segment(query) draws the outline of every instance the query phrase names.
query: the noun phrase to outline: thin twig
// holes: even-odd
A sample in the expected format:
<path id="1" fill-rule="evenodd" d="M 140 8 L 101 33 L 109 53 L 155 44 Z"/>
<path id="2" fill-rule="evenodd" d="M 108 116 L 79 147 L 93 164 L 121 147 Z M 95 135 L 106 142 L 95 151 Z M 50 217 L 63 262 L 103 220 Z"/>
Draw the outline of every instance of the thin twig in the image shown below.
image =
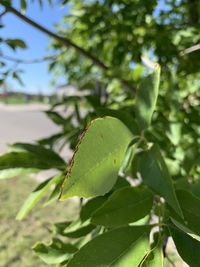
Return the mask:
<path id="1" fill-rule="evenodd" d="M 3 54 L 0 54 L 0 58 L 4 58 L 3 59 L 11 61 L 16 63 L 23 64 L 30 64 L 41 63 L 45 61 L 47 61 L 56 60 L 59 56 L 65 52 L 64 50 L 62 53 L 54 55 L 48 56 L 42 58 L 32 59 L 23 59 L 11 57 Z"/>
<path id="2" fill-rule="evenodd" d="M 181 51 L 180 56 L 183 56 L 190 53 L 194 52 L 198 50 L 200 50 L 200 43 L 197 44 L 191 47 L 186 49 L 183 51 Z"/>
<path id="3" fill-rule="evenodd" d="M 42 32 L 52 37 L 65 45 L 65 46 L 74 48 L 75 49 L 81 54 L 85 56 L 91 60 L 97 65 L 105 70 L 106 70 L 110 69 L 101 61 L 93 55 L 88 51 L 77 45 L 67 38 L 65 38 L 51 31 L 44 27 L 39 24 L 21 13 L 14 8 L 10 6 L 8 7 L 7 8 L 8 12 L 10 12 L 14 14 L 21 19 L 30 25 L 36 28 Z"/>

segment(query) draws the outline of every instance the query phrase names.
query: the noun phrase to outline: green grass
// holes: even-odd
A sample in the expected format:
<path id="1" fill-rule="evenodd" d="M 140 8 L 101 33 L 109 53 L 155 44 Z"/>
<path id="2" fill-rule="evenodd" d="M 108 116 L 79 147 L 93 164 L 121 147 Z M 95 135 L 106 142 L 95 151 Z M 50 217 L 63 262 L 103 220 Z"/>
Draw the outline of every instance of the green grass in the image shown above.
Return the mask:
<path id="1" fill-rule="evenodd" d="M 52 224 L 59 221 L 70 220 L 77 214 L 78 208 L 74 202 L 70 201 L 62 203 L 56 203 L 45 208 L 35 208 L 26 220 L 20 222 L 15 220 L 17 212 L 25 199 L 28 195 L 36 186 L 36 182 L 28 177 L 19 178 L 15 178 L 8 180 L 0 180 L 0 204 L 1 202 L 0 211 L 0 267 L 41 267 L 46 266 L 33 252 L 31 248 L 35 242 L 41 240 L 47 242 L 49 242 L 51 238 L 51 234 L 48 229 L 50 229 Z"/>

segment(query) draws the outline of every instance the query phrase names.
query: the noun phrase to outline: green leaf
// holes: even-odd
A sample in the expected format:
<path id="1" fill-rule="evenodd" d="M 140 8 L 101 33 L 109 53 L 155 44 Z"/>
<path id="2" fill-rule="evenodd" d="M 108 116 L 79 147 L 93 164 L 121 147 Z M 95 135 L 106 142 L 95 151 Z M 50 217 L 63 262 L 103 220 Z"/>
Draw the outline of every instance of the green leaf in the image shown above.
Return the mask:
<path id="1" fill-rule="evenodd" d="M 55 232 L 56 233 L 60 235 L 72 238 L 79 238 L 83 236 L 85 236 L 91 232 L 97 226 L 92 225 L 89 221 L 82 222 L 79 218 L 78 220 L 70 222 L 67 221 L 67 222 L 56 223 L 54 226 Z"/>
<path id="2" fill-rule="evenodd" d="M 195 239 L 199 241 L 200 241 L 200 236 L 195 234 L 195 233 L 184 224 L 184 222 L 180 222 L 180 221 L 173 218 L 173 217 L 169 218 L 171 219 L 171 221 L 177 228 L 186 233 Z"/>
<path id="3" fill-rule="evenodd" d="M 162 248 L 162 244 L 160 241 L 146 256 L 143 260 L 139 267 L 164 267 L 164 261 Z"/>
<path id="4" fill-rule="evenodd" d="M 13 75 L 12 75 L 14 79 L 18 81 L 18 83 L 22 86 L 24 86 L 24 84 L 22 80 L 18 74 L 17 72 L 13 72 Z"/>
<path id="5" fill-rule="evenodd" d="M 182 212 L 176 196 L 172 181 L 170 176 L 166 165 L 162 156 L 159 148 L 158 145 L 153 145 L 151 148 L 143 153 L 142 154 L 139 160 L 139 170 L 143 179 L 144 183 L 156 193 L 165 198 L 166 202 L 182 217 Z"/>
<path id="6" fill-rule="evenodd" d="M 198 235 L 200 235 L 200 199 L 198 198 L 188 191 L 181 190 L 177 190 L 176 193 L 179 203 L 183 213 L 184 219 L 184 220 L 175 215 L 173 211 L 171 211 L 171 216 L 180 223 L 181 223 L 191 230 L 192 230 L 192 232 Z"/>
<path id="7" fill-rule="evenodd" d="M 20 0 L 20 7 L 22 11 L 25 11 L 27 7 L 27 5 L 26 0 Z"/>
<path id="8" fill-rule="evenodd" d="M 45 112 L 50 119 L 56 124 L 59 125 L 63 125 L 67 122 L 66 121 L 58 112 L 51 111 L 47 111 Z"/>
<path id="9" fill-rule="evenodd" d="M 102 206 L 112 192 L 122 188 L 130 185 L 127 180 L 123 179 L 125 178 L 118 177 L 117 181 L 113 187 L 111 191 L 104 196 L 95 197 L 95 198 L 89 200 L 86 204 L 82 206 L 80 213 L 80 217 L 81 221 L 85 221 L 88 220 L 97 209 Z"/>
<path id="10" fill-rule="evenodd" d="M 25 42 L 23 40 L 19 39 L 6 39 L 6 42 L 8 46 L 9 46 L 14 50 L 18 47 L 23 49 L 27 48 L 27 46 Z"/>
<path id="11" fill-rule="evenodd" d="M 186 263 L 191 267 L 199 267 L 199 258 L 200 246 L 200 242 L 181 231 L 174 227 L 170 227 L 170 231 L 176 247 L 179 254 Z"/>
<path id="12" fill-rule="evenodd" d="M 156 63 L 154 72 L 143 80 L 138 91 L 136 95 L 135 106 L 135 111 L 138 124 L 141 130 L 146 130 L 144 129 L 148 128 L 151 123 L 152 116 L 155 109 L 156 104 L 159 90 L 160 76 L 160 66 Z"/>
<path id="13" fill-rule="evenodd" d="M 124 176 L 124 174 L 128 171 L 131 166 L 133 159 L 133 158 L 136 153 L 138 142 L 140 139 L 141 138 L 138 137 L 134 138 L 128 146 L 128 147 L 125 154 L 124 159 L 120 168 L 120 172 L 119 170 L 120 175 Z"/>
<path id="14" fill-rule="evenodd" d="M 65 236 L 72 238 L 79 238 L 83 236 L 85 236 L 91 232 L 96 226 L 95 226 L 91 224 L 87 221 L 83 223 L 79 220 L 75 222 L 73 222 L 63 231 L 62 235 Z"/>
<path id="15" fill-rule="evenodd" d="M 118 172 L 122 162 L 127 147 L 133 137 L 131 133 L 128 129 L 122 122 L 115 118 L 109 117 L 93 120 L 81 137 L 71 162 L 63 187 L 61 198 L 63 200 L 73 196 L 78 196 L 87 198 L 102 195 L 110 191 L 117 179 Z"/>
<path id="16" fill-rule="evenodd" d="M 59 139 L 63 137 L 63 133 L 62 132 L 57 134 L 56 134 L 46 138 L 40 139 L 36 142 L 39 143 L 39 144 L 44 146 L 47 145 L 51 147 L 53 147 L 53 146 Z"/>
<path id="17" fill-rule="evenodd" d="M 82 206 L 80 214 L 80 217 L 81 221 L 85 221 L 89 219 L 96 210 L 103 205 L 103 203 L 107 200 L 108 196 L 98 196 L 100 197 L 96 197 L 90 200 L 83 206 Z"/>
<path id="18" fill-rule="evenodd" d="M 114 192 L 102 206 L 93 214 L 91 222 L 98 225 L 102 225 L 108 227 L 116 227 L 121 226 L 137 221 L 142 218 L 146 216 L 150 211 L 152 207 L 153 203 L 153 195 L 149 190 L 142 187 L 136 188 L 130 187 L 126 187 Z"/>
<path id="19" fill-rule="evenodd" d="M 52 178 L 51 178 L 46 181 L 45 181 L 38 186 L 29 196 L 26 200 L 18 213 L 16 217 L 18 221 L 24 219 L 31 210 L 38 202 L 50 189 L 52 185 L 56 184 L 61 180 L 63 179 L 63 176 L 59 175 Z"/>
<path id="20" fill-rule="evenodd" d="M 11 152 L 0 156 L 0 170 L 9 169 L 20 168 L 24 168 L 28 169 L 32 168 L 37 169 L 45 169 L 54 168 L 58 167 L 56 163 L 56 166 L 51 164 L 52 163 L 48 162 L 48 159 L 45 160 L 42 158 L 37 157 L 33 154 L 29 152 L 19 152 L 21 153 L 15 152 Z"/>
<path id="21" fill-rule="evenodd" d="M 12 145 L 11 144 L 11 149 L 13 149 L 17 151 L 22 151 L 28 152 L 34 156 L 35 156 L 35 158 L 39 160 L 44 164 L 50 167 L 47 168 L 53 168 L 64 169 L 66 168 L 66 164 L 62 158 L 56 153 L 53 150 L 49 149 L 37 144 L 20 143 L 16 143 Z"/>
<path id="22" fill-rule="evenodd" d="M 144 227 L 136 226 L 134 227 L 126 227 L 120 228 L 110 231 L 98 236 L 81 248 L 74 256 L 69 262 L 68 267 L 76 267 L 80 266 L 85 267 L 95 267 L 99 266 L 108 267 L 120 267 L 124 266 L 129 267 L 138 266 L 144 256 L 149 249 L 149 245 L 148 238 L 149 227 Z"/>
<path id="23" fill-rule="evenodd" d="M 53 234 L 62 234 L 65 229 L 71 224 L 72 224 L 72 221 L 65 221 L 63 222 L 55 223 L 53 226 Z"/>
<path id="24" fill-rule="evenodd" d="M 191 184 L 189 182 L 187 177 L 183 177 L 183 178 L 176 179 L 174 182 L 174 186 L 175 190 L 184 190 L 188 191 L 186 190 L 191 190 Z"/>
<path id="25" fill-rule="evenodd" d="M 59 200 L 59 198 L 61 191 L 61 187 L 63 183 L 63 179 L 61 179 L 60 182 L 58 182 L 53 190 L 50 195 L 48 199 L 44 204 L 43 206 L 45 207 L 49 205 L 55 201 Z"/>
<path id="26" fill-rule="evenodd" d="M 192 192 L 192 193 L 200 199 L 200 181 L 198 180 L 196 181 L 192 184 L 190 184 Z"/>
<path id="27" fill-rule="evenodd" d="M 95 110 L 99 116 L 109 116 L 117 118 L 123 122 L 130 130 L 134 135 L 138 135 L 139 133 L 138 125 L 137 125 L 136 121 L 132 115 L 127 112 L 123 110 L 117 110 L 105 108 L 99 107 L 98 106 Z"/>
<path id="28" fill-rule="evenodd" d="M 130 186 L 130 183 L 123 177 L 121 177 L 119 176 L 116 182 L 113 187 L 109 193 L 111 193 L 115 191 L 124 187 Z"/>
<path id="29" fill-rule="evenodd" d="M 76 247 L 70 244 L 66 244 L 64 243 L 60 240 L 56 238 L 55 238 L 51 241 L 53 242 L 49 245 L 48 245 L 41 243 L 37 243 L 33 248 L 34 251 L 45 263 L 50 264 L 57 264 L 63 262 L 67 260 L 72 256 L 70 255 L 74 253 L 77 251 Z"/>

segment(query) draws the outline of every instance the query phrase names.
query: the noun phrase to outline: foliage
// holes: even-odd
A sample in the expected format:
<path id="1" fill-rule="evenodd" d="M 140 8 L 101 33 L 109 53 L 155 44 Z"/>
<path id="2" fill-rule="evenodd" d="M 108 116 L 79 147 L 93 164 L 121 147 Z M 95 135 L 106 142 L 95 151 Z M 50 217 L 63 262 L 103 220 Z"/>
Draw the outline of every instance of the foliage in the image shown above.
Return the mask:
<path id="1" fill-rule="evenodd" d="M 168 238 L 172 236 L 178 252 L 184 261 L 192 267 L 198 266 L 198 259 L 200 226 L 199 207 L 200 197 L 199 170 L 199 114 L 199 52 L 185 54 L 184 49 L 199 41 L 197 25 L 199 21 L 199 9 L 192 13 L 191 6 L 184 1 L 166 1 L 168 8 L 159 12 L 156 9 L 156 1 L 78 1 L 61 1 L 63 5 L 72 4 L 70 14 L 64 17 L 62 23 L 57 26 L 57 33 L 64 37 L 69 35 L 73 43 L 87 50 L 83 53 L 74 47 L 63 53 L 63 43 L 55 38 L 50 45 L 55 49 L 62 52 L 48 67 L 56 74 L 65 76 L 68 82 L 75 82 L 83 93 L 65 98 L 60 102 L 56 102 L 46 114 L 55 123 L 61 126 L 62 130 L 59 134 L 40 140 L 35 144 L 16 144 L 11 147 L 12 151 L 0 157 L 2 178 L 10 177 L 13 171 L 39 171 L 43 169 L 56 169 L 57 175 L 39 185 L 26 200 L 17 217 L 22 220 L 45 194 L 50 191 L 50 196 L 44 205 L 48 205 L 59 199 L 63 201 L 70 197 L 81 196 L 79 218 L 74 221 L 63 221 L 54 225 L 54 233 L 52 241 L 49 245 L 39 242 L 34 248 L 35 253 L 47 263 L 73 267 L 80 266 L 164 266 L 163 258 L 166 254 L 165 248 Z M 66 144 L 75 152 L 70 163 L 66 162 L 58 155 Z M 58 106 L 68 109 L 66 115 L 61 114 L 56 111 Z M 26 1 L 21 1 L 21 8 L 26 10 Z M 159 64 L 147 59 L 147 55 L 157 60 Z M 144 63 L 151 68 L 144 68 L 141 64 L 141 55 Z M 22 43 L 14 41 L 16 45 L 22 48 Z M 160 83 L 160 64 L 163 68 Z M 67 165 L 67 176 L 63 176 Z M 9 1 L 4 1 L 9 6 Z"/>

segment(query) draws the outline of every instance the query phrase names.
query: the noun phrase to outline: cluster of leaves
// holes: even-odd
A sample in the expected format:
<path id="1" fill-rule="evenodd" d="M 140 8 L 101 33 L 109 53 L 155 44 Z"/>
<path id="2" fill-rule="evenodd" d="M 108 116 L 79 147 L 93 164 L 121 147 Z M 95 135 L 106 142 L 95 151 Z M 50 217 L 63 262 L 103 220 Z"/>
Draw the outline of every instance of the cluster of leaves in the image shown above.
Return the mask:
<path id="1" fill-rule="evenodd" d="M 77 196 L 88 200 L 81 204 L 80 215 L 77 221 L 57 223 L 54 227 L 54 237 L 51 244 L 47 245 L 39 242 L 35 245 L 34 250 L 46 263 L 61 266 L 119 266 L 163 266 L 163 244 L 171 235 L 180 255 L 191 267 L 198 266 L 198 252 L 200 247 L 199 238 L 199 227 L 200 223 L 199 213 L 200 201 L 195 181 L 190 175 L 190 181 L 187 180 L 190 170 L 186 174 L 186 178 L 176 178 L 171 168 L 168 168 L 158 143 L 149 139 L 152 116 L 157 102 L 160 74 L 160 66 L 155 64 L 155 70 L 142 82 L 135 98 L 134 115 L 124 116 L 125 111 L 100 108 L 108 116 L 96 119 L 90 123 L 81 136 L 68 169 L 67 175 L 64 179 L 64 173 L 67 164 L 51 149 L 50 140 L 40 140 L 38 144 L 16 144 L 11 147 L 12 151 L 0 157 L 1 173 L 3 179 L 7 177 L 26 171 L 35 171 L 52 168 L 57 169 L 58 174 L 38 186 L 30 195 L 17 215 L 17 219 L 23 219 L 42 197 L 45 193 L 52 191 L 45 205 L 49 204 L 58 199 L 64 200 L 70 197 Z M 73 135 L 69 136 L 73 129 L 67 130 L 66 125 L 70 125 L 69 120 L 72 115 L 66 120 L 56 112 L 50 111 L 46 114 L 56 123 L 62 125 L 66 135 L 70 139 Z M 64 136 L 58 135 L 49 138 L 54 141 Z M 88 116 L 93 117 L 95 113 L 90 111 Z M 149 237 L 153 230 L 153 238 Z M 49 147 L 45 147 L 45 141 Z"/>
<path id="2" fill-rule="evenodd" d="M 104 87 L 110 83 L 109 77 L 113 75 L 131 81 L 133 88 L 136 81 L 133 76 L 133 69 L 135 69 L 135 63 L 140 64 L 142 54 L 148 51 L 156 57 L 156 61 L 163 67 L 164 73 L 169 71 L 170 65 L 173 65 L 181 80 L 185 74 L 198 72 L 199 66 L 199 52 L 193 53 L 181 57 L 180 54 L 184 49 L 193 45 L 199 42 L 198 28 L 200 15 L 199 9 L 197 1 L 170 1 L 165 1 L 157 7 L 157 2 L 163 2 L 154 0 L 148 1 L 142 1 L 138 0 L 130 1 L 84 1 L 86 0 L 76 1 L 72 0 L 67 3 L 72 5 L 69 15 L 64 16 L 62 22 L 57 25 L 57 31 L 63 36 L 69 36 L 77 44 L 85 48 L 93 54 L 98 56 L 110 69 L 101 71 L 89 60 L 85 59 L 74 50 L 70 54 L 67 52 L 58 59 L 57 63 L 49 66 L 57 69 L 56 74 L 66 78 L 70 82 L 78 81 L 79 86 L 90 83 L 95 84 L 104 82 Z M 52 47 L 59 51 L 62 45 L 56 41 L 52 41 Z M 190 13 L 190 8 L 197 11 Z M 197 21 L 192 17 L 197 16 Z M 166 8 L 161 8 L 163 4 Z M 194 59 L 196 63 L 193 65 Z"/>
<path id="3" fill-rule="evenodd" d="M 17 80 L 19 83 L 23 85 L 23 83 L 20 77 L 22 70 L 20 70 L 17 66 L 17 64 L 13 64 L 13 66 L 12 67 L 8 66 L 6 60 L 3 59 L 5 58 L 1 58 L 1 57 L 3 54 L 0 48 L 0 65 L 0 66 L 2 70 L 0 76 L 0 85 L 4 83 L 8 77 L 12 77 L 12 78 Z M 12 39 L 8 38 L 6 39 L 0 38 L 0 45 L 3 46 L 7 46 L 14 51 L 19 48 L 22 49 L 28 48 L 27 47 L 24 41 L 20 39 Z"/>
<path id="4" fill-rule="evenodd" d="M 48 245 L 40 242 L 34 247 L 34 251 L 47 263 L 62 266 L 156 266 L 163 266 L 163 258 L 166 254 L 165 247 L 167 240 L 171 236 L 181 257 L 192 267 L 198 267 L 200 224 L 199 142 L 199 132 L 200 96 L 199 92 L 198 53 L 190 54 L 180 58 L 180 52 L 198 41 L 197 21 L 184 1 L 168 1 L 169 8 L 155 15 L 156 1 L 75 1 L 60 1 L 72 5 L 70 15 L 64 17 L 62 23 L 56 27 L 60 35 L 69 37 L 78 45 L 87 49 L 91 54 L 99 56 L 107 68 L 99 68 L 90 60 L 77 53 L 74 48 L 61 55 L 48 67 L 58 75 L 62 75 L 70 82 L 76 81 L 83 94 L 63 98 L 60 102 L 56 102 L 46 114 L 55 123 L 61 127 L 60 133 L 41 140 L 34 144 L 15 144 L 10 147 L 11 151 L 0 157 L 0 179 L 8 178 L 28 172 L 32 173 L 50 169 L 56 170 L 57 174 L 41 184 L 30 194 L 16 217 L 23 220 L 44 195 L 50 193 L 44 205 L 48 205 L 55 201 L 77 196 L 81 198 L 79 218 L 74 222 L 59 222 L 54 226 L 52 243 Z M 160 66 L 153 64 L 153 73 L 149 75 L 140 63 L 140 56 L 146 51 L 154 56 L 163 67 L 159 92 Z M 64 161 L 59 154 L 68 143 L 74 154 L 70 163 Z M 62 48 L 62 43 L 54 41 L 51 46 L 59 52 Z M 66 116 L 57 112 L 57 106 L 66 110 Z M 21 1 L 21 8 L 26 10 L 26 1 Z M 141 79 L 140 87 L 135 89 Z"/>

